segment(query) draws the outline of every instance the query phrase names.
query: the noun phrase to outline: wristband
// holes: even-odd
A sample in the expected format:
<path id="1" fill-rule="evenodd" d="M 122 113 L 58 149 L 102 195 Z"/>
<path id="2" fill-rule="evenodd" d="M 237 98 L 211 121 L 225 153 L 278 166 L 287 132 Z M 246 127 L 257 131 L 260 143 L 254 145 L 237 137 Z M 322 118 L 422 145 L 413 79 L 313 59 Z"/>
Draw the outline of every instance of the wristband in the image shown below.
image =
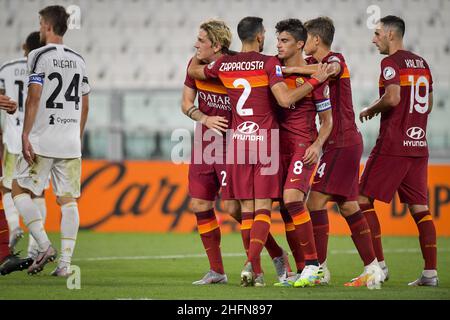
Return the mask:
<path id="1" fill-rule="evenodd" d="M 319 82 L 320 81 L 314 78 L 309 78 L 307 82 L 313 87 L 313 90 L 320 86 L 322 84 Z"/>

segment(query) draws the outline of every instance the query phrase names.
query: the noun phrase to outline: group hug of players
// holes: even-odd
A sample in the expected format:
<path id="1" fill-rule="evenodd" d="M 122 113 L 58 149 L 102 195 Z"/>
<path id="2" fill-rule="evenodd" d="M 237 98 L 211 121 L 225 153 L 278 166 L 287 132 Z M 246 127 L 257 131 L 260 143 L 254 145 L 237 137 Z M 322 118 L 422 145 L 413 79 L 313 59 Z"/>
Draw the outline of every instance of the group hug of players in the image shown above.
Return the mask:
<path id="1" fill-rule="evenodd" d="M 45 230 L 46 206 L 43 194 L 50 180 L 59 205 L 61 209 L 61 252 L 58 264 L 50 274 L 57 277 L 68 277 L 71 273 L 71 261 L 75 246 L 79 225 L 79 215 L 77 201 L 80 195 L 81 177 L 81 142 L 88 113 L 90 88 L 86 72 L 86 67 L 83 57 L 63 43 L 63 37 L 68 28 L 69 15 L 63 6 L 49 6 L 39 11 L 40 23 L 40 31 L 29 34 L 23 46 L 24 57 L 4 64 L 0 67 L 0 108 L 7 112 L 2 112 L 2 131 L 3 139 L 2 176 L 0 187 L 3 198 L 0 202 L 0 275 L 6 275 L 12 272 L 26 269 L 32 275 L 41 272 L 46 264 L 57 259 L 57 251 L 53 246 Z M 27 257 L 23 258 L 14 253 L 18 240 L 24 236 L 19 223 L 19 215 L 30 233 L 30 239 Z"/>
<path id="2" fill-rule="evenodd" d="M 241 52 L 229 51 L 232 36 L 229 27 L 222 21 L 210 20 L 200 26 L 195 46 L 196 53 L 188 65 L 182 101 L 182 111 L 197 123 L 192 158 L 189 170 L 189 190 L 200 236 L 210 264 L 210 271 L 193 285 L 203 285 L 228 282 L 221 256 L 221 234 L 214 210 L 214 201 L 220 190 L 226 210 L 240 223 L 243 243 L 247 256 L 241 275 L 241 286 L 265 286 L 260 254 L 264 246 L 273 260 L 278 278 L 277 286 L 308 287 L 331 282 L 330 271 L 327 266 L 327 249 L 329 229 L 327 202 L 334 201 L 348 224 L 354 244 L 364 265 L 363 273 L 348 282 L 345 286 L 377 288 L 390 277 L 383 254 L 380 225 L 374 207 L 375 199 L 389 203 L 397 191 L 402 203 L 406 203 L 418 228 L 420 245 L 425 263 L 423 273 L 409 286 L 437 286 L 436 254 L 436 232 L 427 203 L 427 176 L 428 150 L 426 136 L 427 118 L 432 109 L 432 79 L 429 67 L 424 58 L 403 49 L 405 23 L 400 17 L 386 16 L 377 24 L 372 41 L 383 56 L 379 86 L 380 98 L 361 111 L 359 118 L 363 122 L 381 114 L 380 133 L 360 179 L 359 172 L 363 146 L 362 137 L 355 123 L 349 70 L 342 54 L 331 51 L 335 29 L 331 18 L 321 17 L 303 23 L 297 19 L 288 19 L 276 23 L 278 56 L 262 55 L 265 35 L 263 20 L 257 17 L 245 17 L 238 23 L 237 32 L 242 44 Z M 279 201 L 287 239 L 297 270 L 291 270 L 286 252 L 277 243 L 270 232 L 272 201 Z M 198 154 L 206 154 L 213 139 L 204 137 L 212 134 L 221 139 L 224 148 L 217 148 L 213 161 L 198 161 Z M 263 160 L 259 149 L 262 145 L 280 161 L 276 173 L 268 173 L 270 164 Z M 320 130 L 316 128 L 316 115 L 320 119 Z"/>

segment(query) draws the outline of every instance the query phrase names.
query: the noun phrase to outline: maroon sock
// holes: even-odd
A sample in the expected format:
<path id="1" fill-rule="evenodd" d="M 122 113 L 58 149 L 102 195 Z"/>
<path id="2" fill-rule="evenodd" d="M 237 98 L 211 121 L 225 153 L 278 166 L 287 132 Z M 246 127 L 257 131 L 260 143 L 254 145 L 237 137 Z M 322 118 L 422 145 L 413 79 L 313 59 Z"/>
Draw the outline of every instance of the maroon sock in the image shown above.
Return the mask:
<path id="1" fill-rule="evenodd" d="M 309 213 L 305 210 L 303 202 L 293 202 L 291 203 L 287 203 L 286 207 L 294 223 L 296 231 L 297 236 L 300 241 L 301 248 L 303 252 L 305 259 L 306 265 L 313 264 L 318 266 L 318 260 L 314 237 L 313 227 Z"/>
<path id="2" fill-rule="evenodd" d="M 418 228 L 419 232 L 419 239 L 422 253 L 425 263 L 424 270 L 437 270 L 437 251 L 436 230 L 429 210 L 423 212 L 417 213 L 413 215 L 414 220 Z"/>
<path id="3" fill-rule="evenodd" d="M 220 242 L 221 244 L 221 234 L 220 229 L 214 212 L 214 208 L 204 212 L 197 212 L 195 213 L 197 221 L 198 230 L 210 264 L 210 269 L 220 274 L 224 274 L 224 268 L 221 253 Z"/>
<path id="4" fill-rule="evenodd" d="M 248 260 L 252 263 L 253 271 L 257 274 L 262 273 L 262 269 L 261 265 L 260 256 L 262 250 L 265 244 L 270 230 L 271 218 L 271 212 L 268 210 L 260 209 L 255 211 L 255 218 L 251 229 L 250 236 L 250 244 L 249 249 Z"/>
<path id="5" fill-rule="evenodd" d="M 371 233 L 369 226 L 365 217 L 359 210 L 357 212 L 345 218 L 350 228 L 352 235 L 351 237 L 364 264 L 366 266 L 373 262 L 376 258 L 375 253 L 373 247 Z"/>
<path id="6" fill-rule="evenodd" d="M 296 234 L 295 226 L 286 208 L 281 208 L 280 210 L 283 220 L 285 224 L 285 232 L 287 241 L 293 256 L 295 260 L 297 270 L 299 271 L 304 269 L 305 265 L 305 261 L 302 249 L 301 250 L 300 242 Z"/>
<path id="7" fill-rule="evenodd" d="M 242 212 L 241 233 L 243 244 L 247 257 L 248 257 L 249 248 L 250 244 L 250 234 L 253 223 L 254 212 Z"/>
<path id="8" fill-rule="evenodd" d="M 381 237 L 381 229 L 379 221 L 374 208 L 373 204 L 359 204 L 361 212 L 363 213 L 366 218 L 368 224 L 370 228 L 372 238 L 373 248 L 378 261 L 384 261 L 384 257 L 382 244 Z"/>
<path id="9" fill-rule="evenodd" d="M 265 247 L 267 250 L 271 258 L 272 259 L 282 256 L 283 252 L 282 248 L 280 247 L 270 232 L 269 231 L 265 245 Z"/>
<path id="10" fill-rule="evenodd" d="M 329 234 L 329 223 L 327 210 L 310 211 L 311 220 L 313 225 L 314 235 L 317 252 L 319 263 L 324 263 L 327 258 L 327 250 Z"/>
<path id="11" fill-rule="evenodd" d="M 1 201 L 0 203 L 0 262 L 2 262 L 6 257 L 10 255 L 9 242 L 9 230 L 6 218 L 3 207 Z"/>

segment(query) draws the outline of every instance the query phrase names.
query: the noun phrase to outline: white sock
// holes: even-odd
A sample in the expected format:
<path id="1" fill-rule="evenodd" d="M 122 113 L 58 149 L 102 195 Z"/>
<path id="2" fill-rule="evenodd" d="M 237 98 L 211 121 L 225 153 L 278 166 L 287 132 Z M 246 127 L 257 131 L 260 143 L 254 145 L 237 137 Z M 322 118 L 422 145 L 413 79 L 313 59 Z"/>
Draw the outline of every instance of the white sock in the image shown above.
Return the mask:
<path id="1" fill-rule="evenodd" d="M 375 257 L 375 261 L 374 259 L 370 264 L 365 266 L 366 267 L 364 267 L 366 271 L 367 269 L 367 268 L 371 266 L 375 266 L 379 267 L 379 263 L 377 259 Z"/>
<path id="2" fill-rule="evenodd" d="M 20 227 L 19 218 L 19 213 L 16 207 L 12 198 L 11 192 L 10 192 L 3 194 L 3 202 L 5 214 L 8 224 L 10 232 L 14 231 L 15 230 Z"/>
<path id="3" fill-rule="evenodd" d="M 437 276 L 437 270 L 424 270 L 422 273 L 422 275 L 428 278 L 434 277 Z"/>
<path id="4" fill-rule="evenodd" d="M 39 198 L 34 198 L 32 199 L 34 204 L 39 208 L 40 215 L 41 215 L 43 225 L 45 226 L 46 216 L 47 211 L 46 210 L 46 205 L 45 198 L 41 197 L 37 197 Z M 27 253 L 28 251 L 28 257 L 30 257 L 34 259 L 36 258 L 39 250 L 39 247 L 36 241 L 32 235 L 30 233 L 29 238 L 28 248 Z"/>
<path id="5" fill-rule="evenodd" d="M 77 205 L 76 201 L 68 204 L 61 206 L 62 217 L 61 222 L 61 255 L 59 263 L 59 267 L 66 266 L 70 266 L 73 253 L 76 242 L 77 235 L 79 226 L 79 214 Z"/>
<path id="6" fill-rule="evenodd" d="M 46 203 L 45 198 L 41 197 L 39 197 L 33 199 L 33 203 L 39 208 L 39 212 L 40 212 L 43 223 L 45 225 L 46 218 L 47 212 Z"/>
<path id="7" fill-rule="evenodd" d="M 39 249 L 41 252 L 46 251 L 51 244 L 43 226 L 42 219 L 40 214 L 39 209 L 33 202 L 29 194 L 24 193 L 19 195 L 14 198 L 14 202 L 16 207 L 20 213 L 26 226 L 39 245 Z"/>
<path id="8" fill-rule="evenodd" d="M 384 260 L 382 261 L 377 262 L 379 263 L 380 268 L 385 268 L 386 266 L 386 264 Z"/>
<path id="9" fill-rule="evenodd" d="M 327 268 L 327 260 L 326 260 L 320 265 L 324 268 Z"/>

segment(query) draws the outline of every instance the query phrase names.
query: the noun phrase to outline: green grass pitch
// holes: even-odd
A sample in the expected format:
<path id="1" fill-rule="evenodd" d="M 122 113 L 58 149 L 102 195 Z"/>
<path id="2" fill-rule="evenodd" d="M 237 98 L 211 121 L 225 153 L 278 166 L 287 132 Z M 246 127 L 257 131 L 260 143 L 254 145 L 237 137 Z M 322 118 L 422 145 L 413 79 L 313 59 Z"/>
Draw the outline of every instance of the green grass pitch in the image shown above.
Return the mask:
<path id="1" fill-rule="evenodd" d="M 267 286 L 263 288 L 243 288 L 239 286 L 239 276 L 245 259 L 242 253 L 241 239 L 239 234 L 223 235 L 222 240 L 222 251 L 224 255 L 224 263 L 230 284 L 198 287 L 191 285 L 192 281 L 199 280 L 208 269 L 208 264 L 198 234 L 95 233 L 91 232 L 80 232 L 73 263 L 81 268 L 81 290 L 68 290 L 65 279 L 48 276 L 56 264 L 50 263 L 39 276 L 29 276 L 25 272 L 17 272 L 0 278 L 0 300 L 9 299 L 165 299 L 172 300 L 195 299 L 264 299 L 268 300 L 281 299 L 431 299 L 450 299 L 450 238 L 438 238 L 438 263 L 440 284 L 438 288 L 419 287 L 413 288 L 407 286 L 408 282 L 416 279 L 423 267 L 423 262 L 419 248 L 418 239 L 414 237 L 383 237 L 386 260 L 390 270 L 391 279 L 385 283 L 381 290 L 369 290 L 365 288 L 347 288 L 342 285 L 362 271 L 362 265 L 349 237 L 330 237 L 328 262 L 332 277 L 331 285 L 308 288 L 279 288 L 271 286 L 276 279 L 273 266 L 265 250 L 262 260 Z M 285 237 L 280 235 L 275 237 L 283 247 L 287 248 Z M 51 240 L 59 248 L 59 234 L 51 234 Z M 18 246 L 25 252 L 26 238 Z M 291 266 L 295 264 L 290 257 Z"/>

